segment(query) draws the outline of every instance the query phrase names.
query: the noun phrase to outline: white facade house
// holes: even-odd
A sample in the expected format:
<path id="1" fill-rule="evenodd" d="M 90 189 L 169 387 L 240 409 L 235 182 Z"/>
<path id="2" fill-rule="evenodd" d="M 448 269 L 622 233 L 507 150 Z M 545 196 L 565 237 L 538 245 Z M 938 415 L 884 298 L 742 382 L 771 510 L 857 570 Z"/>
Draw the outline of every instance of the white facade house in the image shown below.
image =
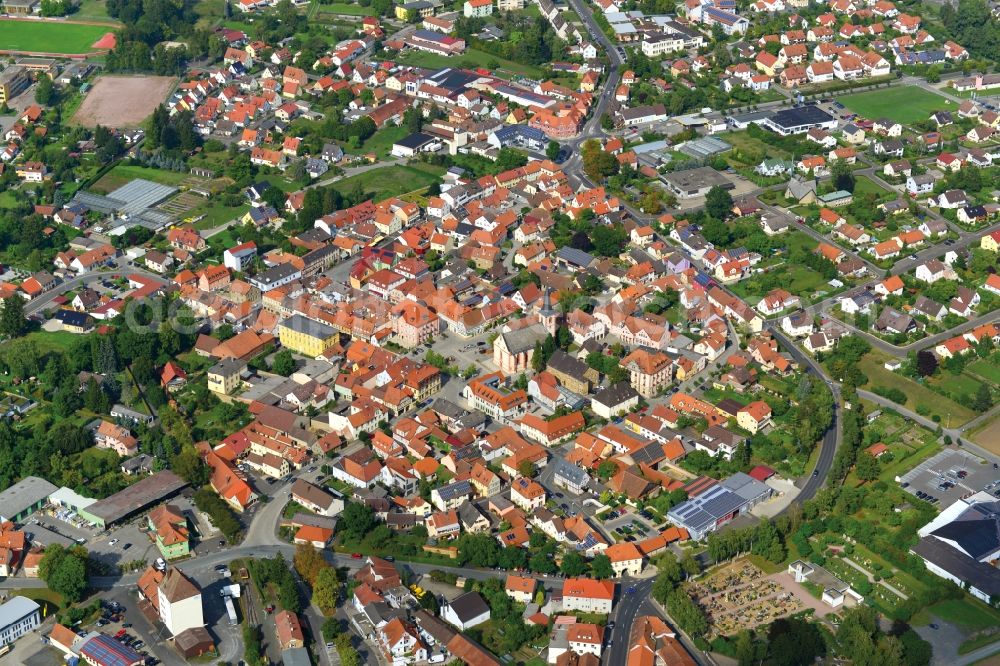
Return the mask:
<path id="1" fill-rule="evenodd" d="M 476 592 L 468 592 L 441 606 L 440 611 L 440 618 L 463 631 L 483 623 L 490 619 L 490 609 L 481 595 Z"/>
<path id="2" fill-rule="evenodd" d="M 32 600 L 22 596 L 15 596 L 0 606 L 0 647 L 8 645 L 27 633 L 32 631 L 41 624 L 40 605 Z"/>
<path id="3" fill-rule="evenodd" d="M 158 607 L 160 618 L 172 635 L 176 636 L 185 630 L 205 625 L 203 614 L 201 592 L 197 585 L 176 568 L 171 568 L 158 586 Z"/>

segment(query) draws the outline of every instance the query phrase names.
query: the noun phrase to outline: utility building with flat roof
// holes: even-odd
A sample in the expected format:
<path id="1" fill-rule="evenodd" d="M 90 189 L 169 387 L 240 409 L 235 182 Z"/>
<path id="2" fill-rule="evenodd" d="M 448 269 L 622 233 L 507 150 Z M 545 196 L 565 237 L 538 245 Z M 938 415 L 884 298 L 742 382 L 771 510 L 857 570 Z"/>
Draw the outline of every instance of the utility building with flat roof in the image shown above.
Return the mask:
<path id="1" fill-rule="evenodd" d="M 39 477 L 30 476 L 23 479 L 0 493 L 0 520 L 9 520 L 16 523 L 21 521 L 31 514 L 40 509 L 46 504 L 50 496 L 58 490 L 56 486 Z"/>

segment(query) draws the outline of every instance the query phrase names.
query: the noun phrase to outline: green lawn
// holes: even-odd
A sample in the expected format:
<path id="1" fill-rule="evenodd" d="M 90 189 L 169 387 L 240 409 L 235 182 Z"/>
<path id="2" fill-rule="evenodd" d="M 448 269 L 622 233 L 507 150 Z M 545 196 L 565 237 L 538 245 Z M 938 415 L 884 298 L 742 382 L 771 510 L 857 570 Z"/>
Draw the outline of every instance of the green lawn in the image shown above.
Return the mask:
<path id="1" fill-rule="evenodd" d="M 242 217 L 249 209 L 249 204 L 233 208 L 225 206 L 221 204 L 209 204 L 204 207 L 200 207 L 188 212 L 187 217 L 196 217 L 202 215 L 206 216 L 194 224 L 194 227 L 199 230 L 211 229 L 218 226 L 235 218 Z"/>
<path id="2" fill-rule="evenodd" d="M 974 362 L 965 367 L 967 371 L 996 385 L 1000 385 L 1000 366 L 987 359 L 982 359 Z"/>
<path id="3" fill-rule="evenodd" d="M 791 159 L 791 154 L 776 146 L 768 144 L 750 135 L 745 129 L 741 131 L 719 134 L 719 138 L 733 146 L 734 151 L 726 155 L 735 160 L 733 156 L 736 152 L 746 152 L 753 153 L 762 152 L 769 157 L 783 159 Z"/>
<path id="4" fill-rule="evenodd" d="M 879 185 L 874 181 L 864 175 L 856 177 L 855 184 L 854 196 L 859 196 L 870 193 L 876 195 L 880 200 L 885 199 L 895 199 L 897 195 L 889 191 Z"/>
<path id="5" fill-rule="evenodd" d="M 369 153 L 375 153 L 381 158 L 388 157 L 394 143 L 404 138 L 410 134 L 409 130 L 404 126 L 388 126 L 378 131 L 362 144 L 361 148 L 357 150 L 346 148 L 345 152 L 362 155 Z"/>
<path id="6" fill-rule="evenodd" d="M 388 197 L 401 195 L 423 189 L 440 180 L 440 176 L 444 173 L 445 168 L 424 164 L 385 167 L 376 169 L 335 182 L 332 186 L 341 193 L 349 193 L 359 186 L 367 196 L 377 200 Z"/>
<path id="7" fill-rule="evenodd" d="M 990 607 L 977 599 L 967 595 L 961 599 L 951 599 L 940 602 L 929 607 L 928 611 L 933 615 L 947 622 L 958 625 L 976 631 L 993 627 L 1000 626 L 1000 612 Z"/>
<path id="8" fill-rule="evenodd" d="M 27 338 L 36 344 L 39 354 L 43 354 L 53 351 L 69 352 L 72 346 L 80 337 L 79 335 L 65 331 L 48 332 L 48 331 L 39 330 L 29 334 Z"/>
<path id="9" fill-rule="evenodd" d="M 905 473 L 941 450 L 942 446 L 935 441 L 928 444 L 908 455 L 903 454 L 904 449 L 894 449 L 893 453 L 894 458 L 893 462 L 883 468 L 879 478 L 893 483 L 897 476 L 901 476 Z"/>
<path id="10" fill-rule="evenodd" d="M 897 388 L 906 395 L 907 401 L 904 406 L 913 411 L 919 406 L 928 410 L 927 417 L 932 418 L 935 414 L 940 418 L 943 425 L 955 427 L 972 419 L 976 414 L 966 406 L 961 405 L 922 385 L 899 374 L 885 369 L 883 363 L 890 357 L 874 350 L 866 355 L 859 364 L 859 369 L 867 376 L 869 381 L 866 387 L 869 391 L 876 386 Z"/>
<path id="11" fill-rule="evenodd" d="M 883 117 L 905 124 L 928 118 L 931 113 L 940 110 L 946 110 L 955 105 L 950 100 L 916 86 L 903 86 L 883 89 L 839 97 L 839 101 L 852 111 L 871 120 L 876 120 Z"/>
<path id="12" fill-rule="evenodd" d="M 454 57 L 412 50 L 401 53 L 397 61 L 401 63 L 430 68 L 457 67 L 475 68 L 482 67 L 524 75 L 533 78 L 542 77 L 542 69 L 531 65 L 526 65 L 503 59 L 475 48 L 471 48 L 461 55 Z M 490 63 L 498 63 L 499 67 L 491 68 Z"/>
<path id="13" fill-rule="evenodd" d="M 75 19 L 91 21 L 106 21 L 110 23 L 115 23 L 114 19 L 111 19 L 107 13 L 105 0 L 81 0 L 79 5 L 77 11 L 73 13 L 71 18 Z M 69 114 L 63 117 L 71 117 Z"/>
<path id="14" fill-rule="evenodd" d="M 956 375 L 946 371 L 941 371 L 933 380 L 934 385 L 944 392 L 951 396 L 955 400 L 963 401 L 975 395 L 981 384 L 981 382 L 966 374 L 960 374 Z"/>
<path id="15" fill-rule="evenodd" d="M 0 19 L 0 45 L 9 50 L 31 51 L 66 54 L 81 54 L 91 52 L 93 44 L 109 31 L 109 26 L 93 25 L 65 22 L 49 22 Z"/>
<path id="16" fill-rule="evenodd" d="M 361 6 L 357 4 L 340 2 L 329 3 L 318 7 L 317 14 L 334 14 L 356 16 L 372 16 L 375 14 L 370 8 Z"/>
<path id="17" fill-rule="evenodd" d="M 18 207 L 19 198 L 24 196 L 14 190 L 4 190 L 0 195 L 0 208 L 12 209 Z"/>

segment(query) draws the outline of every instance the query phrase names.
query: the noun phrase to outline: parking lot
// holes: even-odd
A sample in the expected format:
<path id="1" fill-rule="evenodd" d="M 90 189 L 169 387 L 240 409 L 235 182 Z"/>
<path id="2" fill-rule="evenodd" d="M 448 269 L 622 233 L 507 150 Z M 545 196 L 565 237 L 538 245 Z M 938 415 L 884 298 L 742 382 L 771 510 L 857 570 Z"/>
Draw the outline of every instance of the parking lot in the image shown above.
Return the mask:
<path id="1" fill-rule="evenodd" d="M 648 520 L 631 511 L 621 512 L 627 507 L 620 507 L 616 510 L 619 516 L 603 523 L 604 530 L 619 540 L 632 541 L 640 541 L 658 534 L 657 530 L 653 526 L 654 520 Z"/>
<path id="2" fill-rule="evenodd" d="M 920 464 L 901 478 L 901 485 L 909 492 L 943 510 L 959 499 L 983 490 L 988 490 L 1000 497 L 1000 466 L 966 451 L 947 449 Z"/>

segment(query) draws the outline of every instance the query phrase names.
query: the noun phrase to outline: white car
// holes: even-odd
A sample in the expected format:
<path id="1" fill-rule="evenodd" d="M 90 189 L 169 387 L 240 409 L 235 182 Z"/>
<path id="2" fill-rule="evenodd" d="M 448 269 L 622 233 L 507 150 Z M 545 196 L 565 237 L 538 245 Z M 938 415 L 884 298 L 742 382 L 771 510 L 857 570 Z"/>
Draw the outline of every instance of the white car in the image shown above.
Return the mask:
<path id="1" fill-rule="evenodd" d="M 116 538 L 109 541 L 108 545 L 113 547 L 114 546 L 119 542 L 119 539 Z"/>

